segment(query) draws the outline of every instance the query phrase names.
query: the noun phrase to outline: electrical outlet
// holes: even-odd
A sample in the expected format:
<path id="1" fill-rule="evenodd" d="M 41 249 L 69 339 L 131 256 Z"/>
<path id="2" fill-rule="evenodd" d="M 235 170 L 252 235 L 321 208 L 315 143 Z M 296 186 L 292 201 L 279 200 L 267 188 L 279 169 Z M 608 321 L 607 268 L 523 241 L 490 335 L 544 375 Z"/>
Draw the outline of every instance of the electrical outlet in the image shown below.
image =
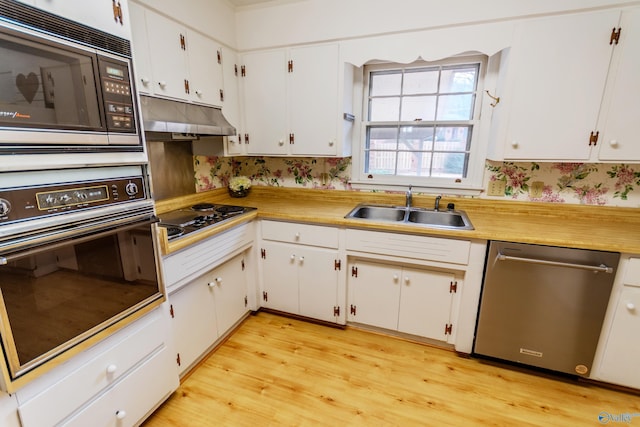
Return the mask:
<path id="1" fill-rule="evenodd" d="M 491 196 L 503 196 L 505 195 L 506 185 L 506 180 L 496 180 L 494 181 L 490 181 L 488 187 L 488 195 Z"/>
<path id="2" fill-rule="evenodd" d="M 538 181 L 533 181 L 529 189 L 529 194 L 531 198 L 541 198 L 543 195 L 544 186 L 544 182 Z"/>

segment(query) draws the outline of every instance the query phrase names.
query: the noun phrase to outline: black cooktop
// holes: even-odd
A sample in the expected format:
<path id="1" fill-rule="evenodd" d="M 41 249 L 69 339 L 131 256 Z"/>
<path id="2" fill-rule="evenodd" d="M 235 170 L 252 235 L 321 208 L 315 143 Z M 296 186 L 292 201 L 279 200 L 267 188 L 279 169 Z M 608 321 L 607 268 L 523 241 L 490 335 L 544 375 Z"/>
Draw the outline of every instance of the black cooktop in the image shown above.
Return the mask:
<path id="1" fill-rule="evenodd" d="M 230 205 L 226 205 L 207 203 L 199 203 L 189 208 L 185 208 L 158 215 L 160 220 L 159 225 L 166 228 L 169 240 L 175 239 L 184 235 L 217 225 L 233 218 L 236 216 L 255 210 L 257 208 Z"/>

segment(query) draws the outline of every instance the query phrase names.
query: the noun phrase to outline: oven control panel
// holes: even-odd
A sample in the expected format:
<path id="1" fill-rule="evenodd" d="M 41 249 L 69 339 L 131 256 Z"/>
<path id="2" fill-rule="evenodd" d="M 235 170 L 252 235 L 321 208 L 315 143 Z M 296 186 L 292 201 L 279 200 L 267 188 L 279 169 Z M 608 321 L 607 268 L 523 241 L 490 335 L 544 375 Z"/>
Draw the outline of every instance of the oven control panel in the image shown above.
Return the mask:
<path id="1" fill-rule="evenodd" d="M 146 198 L 144 180 L 140 175 L 135 177 L 120 178 L 98 181 L 80 182 L 31 187 L 0 189 L 0 225 L 14 221 L 34 218 L 108 205 L 144 199 Z"/>

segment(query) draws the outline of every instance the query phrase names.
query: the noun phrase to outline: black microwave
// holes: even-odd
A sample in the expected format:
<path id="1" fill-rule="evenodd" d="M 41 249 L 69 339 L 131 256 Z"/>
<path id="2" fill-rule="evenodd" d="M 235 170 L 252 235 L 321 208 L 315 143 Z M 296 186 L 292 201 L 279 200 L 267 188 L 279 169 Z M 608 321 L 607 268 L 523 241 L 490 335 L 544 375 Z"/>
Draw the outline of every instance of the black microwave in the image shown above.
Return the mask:
<path id="1" fill-rule="evenodd" d="M 115 36 L 18 2 L 2 0 L 0 4 L 0 154 L 15 153 L 43 153 L 84 151 L 88 152 L 111 151 L 144 151 L 137 110 L 137 100 L 132 73 L 130 42 Z"/>

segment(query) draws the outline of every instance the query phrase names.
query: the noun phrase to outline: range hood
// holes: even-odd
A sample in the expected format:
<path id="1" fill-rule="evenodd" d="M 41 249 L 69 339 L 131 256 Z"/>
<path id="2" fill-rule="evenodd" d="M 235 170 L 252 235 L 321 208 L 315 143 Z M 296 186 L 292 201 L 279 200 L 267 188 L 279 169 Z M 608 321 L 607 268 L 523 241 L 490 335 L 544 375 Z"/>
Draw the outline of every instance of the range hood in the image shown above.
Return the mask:
<path id="1" fill-rule="evenodd" d="M 145 132 L 162 133 L 181 135 L 205 136 L 212 135 L 236 135 L 236 129 L 227 121 L 219 108 L 212 107 L 140 95 L 140 99 L 143 123 Z"/>

